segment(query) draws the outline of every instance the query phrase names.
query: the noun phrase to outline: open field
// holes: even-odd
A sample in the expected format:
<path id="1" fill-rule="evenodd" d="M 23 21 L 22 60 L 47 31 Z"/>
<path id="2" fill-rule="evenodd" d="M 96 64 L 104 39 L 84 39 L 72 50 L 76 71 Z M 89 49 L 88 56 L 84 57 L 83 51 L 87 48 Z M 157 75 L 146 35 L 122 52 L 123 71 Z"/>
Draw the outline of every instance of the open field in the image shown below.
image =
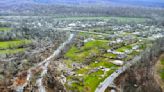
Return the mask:
<path id="1" fill-rule="evenodd" d="M 0 54 L 12 54 L 24 52 L 25 50 L 24 46 L 28 45 L 32 43 L 30 40 L 14 40 L 12 41 L 8 41 L 0 42 Z"/>
<path id="2" fill-rule="evenodd" d="M 105 21 L 110 20 L 114 20 L 122 23 L 126 23 L 133 22 L 139 23 L 142 22 L 140 23 L 147 21 L 145 20 L 150 20 L 147 18 L 136 18 L 122 17 L 72 17 L 60 18 L 60 17 L 56 19 L 61 20 L 107 20 Z"/>
<path id="3" fill-rule="evenodd" d="M 0 27 L 0 32 L 3 31 L 9 31 L 13 28 L 4 27 Z"/>
<path id="4" fill-rule="evenodd" d="M 5 54 L 12 54 L 21 53 L 25 51 L 25 49 L 23 48 L 19 48 L 21 49 L 10 49 L 4 50 L 0 50 L 0 55 Z"/>
<path id="5" fill-rule="evenodd" d="M 4 41 L 0 41 L 0 54 L 2 55 L 7 54 L 11 54 L 20 53 L 25 51 L 25 46 L 26 46 L 32 43 L 32 41 L 30 40 L 21 40 L 17 39 L 17 40 Z M 4 32 L 12 30 L 10 29 L 12 28 L 5 27 L 1 27 L 0 30 L 0 32 Z"/>
<path id="6" fill-rule="evenodd" d="M 14 40 L 12 41 L 6 41 L 0 42 L 0 49 L 11 49 L 21 47 L 25 45 L 27 45 L 31 43 L 31 41 L 29 40 Z"/>

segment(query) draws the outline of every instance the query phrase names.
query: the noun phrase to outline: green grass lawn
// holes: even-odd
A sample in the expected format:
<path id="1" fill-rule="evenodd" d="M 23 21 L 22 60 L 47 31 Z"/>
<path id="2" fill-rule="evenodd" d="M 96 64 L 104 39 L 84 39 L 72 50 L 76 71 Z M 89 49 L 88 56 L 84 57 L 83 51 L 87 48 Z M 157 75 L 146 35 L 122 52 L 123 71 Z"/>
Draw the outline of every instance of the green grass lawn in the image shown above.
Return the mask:
<path id="1" fill-rule="evenodd" d="M 0 31 L 10 31 L 11 29 L 12 28 L 4 27 L 0 27 Z"/>
<path id="2" fill-rule="evenodd" d="M 161 64 L 164 65 L 164 58 L 161 59 Z"/>
<path id="3" fill-rule="evenodd" d="M 94 62 L 87 66 L 83 68 L 76 71 L 78 75 L 79 74 L 81 74 L 84 76 L 76 77 L 76 80 L 80 80 L 78 82 L 74 82 L 71 84 L 71 88 L 69 89 L 76 90 L 78 92 L 94 92 L 97 87 L 98 87 L 99 83 L 103 81 L 106 78 L 112 74 L 118 67 L 115 65 L 109 62 L 108 62 L 102 58 L 99 60 L 103 60 L 101 61 L 96 63 Z M 105 72 L 101 70 L 101 69 L 95 72 L 91 73 L 89 73 L 91 70 L 97 68 L 101 66 L 107 68 L 111 69 L 110 70 Z M 66 78 L 69 80 L 67 81 L 74 81 L 74 77 L 72 75 L 72 79 L 71 77 Z M 105 76 L 102 76 L 103 75 Z"/>
<path id="4" fill-rule="evenodd" d="M 162 68 L 160 71 L 160 75 L 162 80 L 164 80 L 164 58 L 160 58 L 162 59 L 160 60 L 163 67 Z"/>
<path id="5" fill-rule="evenodd" d="M 160 70 L 160 75 L 162 80 L 164 80 L 164 68 Z"/>
<path id="6" fill-rule="evenodd" d="M 24 45 L 30 44 L 32 42 L 29 40 L 15 40 L 11 41 L 8 41 L 0 42 L 0 49 L 10 49 L 17 48 Z"/>
<path id="7" fill-rule="evenodd" d="M 74 61 L 78 61 L 81 62 L 85 60 L 85 58 L 86 58 L 92 55 L 93 54 L 98 54 L 100 51 L 100 49 L 105 49 L 109 48 L 108 43 L 108 41 L 104 40 L 94 40 L 96 41 L 92 41 L 88 42 L 82 47 L 80 49 L 74 46 L 72 46 L 72 47 L 65 55 L 65 57 L 70 59 Z"/>
<path id="8" fill-rule="evenodd" d="M 121 52 L 126 52 L 124 51 L 129 50 L 133 47 L 130 45 L 126 45 L 128 46 L 124 46 L 122 47 L 117 49 L 116 51 Z"/>
<path id="9" fill-rule="evenodd" d="M 12 54 L 24 52 L 26 50 L 23 48 L 19 48 L 21 49 L 10 49 L 4 50 L 0 50 L 0 55 L 7 54 Z"/>
<path id="10" fill-rule="evenodd" d="M 115 54 L 109 53 L 105 53 L 103 56 L 107 58 L 109 58 L 113 59 L 117 57 L 117 55 Z"/>
<path id="11" fill-rule="evenodd" d="M 21 46 L 27 45 L 33 43 L 29 40 L 15 40 L 11 41 L 8 41 L 0 42 L 0 55 L 7 54 L 11 54 L 20 53 L 26 51 L 24 50 L 26 49 Z"/>

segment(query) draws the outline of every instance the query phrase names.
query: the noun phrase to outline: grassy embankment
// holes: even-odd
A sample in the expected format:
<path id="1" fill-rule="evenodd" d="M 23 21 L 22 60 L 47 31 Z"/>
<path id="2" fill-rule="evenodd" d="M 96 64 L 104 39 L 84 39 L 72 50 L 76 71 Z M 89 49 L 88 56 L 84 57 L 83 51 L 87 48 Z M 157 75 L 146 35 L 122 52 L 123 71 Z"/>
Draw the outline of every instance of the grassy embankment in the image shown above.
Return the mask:
<path id="1" fill-rule="evenodd" d="M 161 67 L 162 65 L 160 72 L 161 79 L 164 81 L 164 57 L 162 57 L 160 61 L 161 63 Z"/>
<path id="2" fill-rule="evenodd" d="M 159 58 L 155 66 L 155 70 L 156 74 L 155 72 L 155 78 L 157 82 L 161 87 L 164 92 L 164 54 L 162 54 Z"/>

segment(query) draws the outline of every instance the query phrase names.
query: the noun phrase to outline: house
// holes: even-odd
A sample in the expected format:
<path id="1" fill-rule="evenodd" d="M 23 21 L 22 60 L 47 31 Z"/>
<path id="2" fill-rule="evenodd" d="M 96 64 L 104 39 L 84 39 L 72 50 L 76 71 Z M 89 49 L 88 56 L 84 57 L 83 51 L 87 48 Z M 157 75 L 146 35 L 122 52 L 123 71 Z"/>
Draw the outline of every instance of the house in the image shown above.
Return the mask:
<path id="1" fill-rule="evenodd" d="M 85 38 L 84 43 L 86 43 L 90 41 L 94 41 L 96 39 L 90 38 L 86 39 Z"/>
<path id="2" fill-rule="evenodd" d="M 123 59 L 127 57 L 127 55 L 125 54 L 121 54 L 117 55 L 117 58 L 119 59 Z"/>
<path id="3" fill-rule="evenodd" d="M 127 54 L 130 54 L 134 51 L 130 50 L 125 50 L 126 55 Z"/>
<path id="4" fill-rule="evenodd" d="M 116 65 L 121 66 L 124 64 L 124 61 L 119 60 L 115 60 L 113 61 L 109 61 L 112 63 Z"/>
<path id="5" fill-rule="evenodd" d="M 136 50 L 140 48 L 139 47 L 138 45 L 134 45 L 136 46 L 132 47 L 132 50 Z"/>
<path id="6" fill-rule="evenodd" d="M 121 52 L 114 51 L 110 49 L 108 49 L 107 52 L 110 53 L 120 55 L 118 54 L 123 54 L 125 53 Z"/>
<path id="7" fill-rule="evenodd" d="M 67 26 L 71 27 L 75 27 L 77 25 L 74 23 L 72 23 Z"/>

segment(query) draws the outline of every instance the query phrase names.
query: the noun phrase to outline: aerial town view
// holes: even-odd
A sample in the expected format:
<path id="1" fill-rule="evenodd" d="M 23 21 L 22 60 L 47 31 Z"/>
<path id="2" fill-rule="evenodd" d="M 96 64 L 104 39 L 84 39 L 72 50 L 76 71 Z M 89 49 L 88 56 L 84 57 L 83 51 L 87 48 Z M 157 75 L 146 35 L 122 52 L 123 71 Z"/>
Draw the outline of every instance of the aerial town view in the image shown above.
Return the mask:
<path id="1" fill-rule="evenodd" d="M 164 0 L 1 0 L 0 3 L 0 92 L 164 92 Z"/>

